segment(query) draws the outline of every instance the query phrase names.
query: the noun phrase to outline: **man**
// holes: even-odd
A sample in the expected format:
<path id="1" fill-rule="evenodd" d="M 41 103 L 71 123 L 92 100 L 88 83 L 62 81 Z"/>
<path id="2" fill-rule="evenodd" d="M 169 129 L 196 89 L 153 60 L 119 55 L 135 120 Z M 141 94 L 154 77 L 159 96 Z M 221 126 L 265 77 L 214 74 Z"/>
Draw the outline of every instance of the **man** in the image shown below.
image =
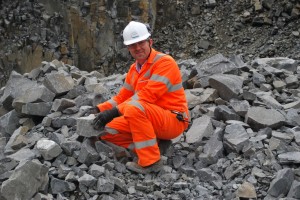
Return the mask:
<path id="1" fill-rule="evenodd" d="M 120 90 L 118 94 L 107 101 L 98 105 L 97 108 L 100 112 L 95 118 L 93 122 L 94 128 L 99 130 L 103 128 L 107 134 L 101 137 L 101 139 L 132 150 L 137 154 L 138 162 L 128 162 L 126 165 L 128 169 L 140 173 L 147 173 L 153 171 L 163 164 L 160 158 L 160 151 L 158 145 L 158 139 L 169 140 L 181 135 L 188 126 L 188 109 L 180 72 L 179 68 L 174 60 L 171 56 L 160 53 L 152 48 L 153 41 L 150 37 L 151 35 L 150 31 L 145 24 L 139 22 L 131 21 L 125 28 L 123 32 L 124 43 L 127 47 L 130 53 L 136 62 L 132 64 L 128 72 L 123 86 Z"/>

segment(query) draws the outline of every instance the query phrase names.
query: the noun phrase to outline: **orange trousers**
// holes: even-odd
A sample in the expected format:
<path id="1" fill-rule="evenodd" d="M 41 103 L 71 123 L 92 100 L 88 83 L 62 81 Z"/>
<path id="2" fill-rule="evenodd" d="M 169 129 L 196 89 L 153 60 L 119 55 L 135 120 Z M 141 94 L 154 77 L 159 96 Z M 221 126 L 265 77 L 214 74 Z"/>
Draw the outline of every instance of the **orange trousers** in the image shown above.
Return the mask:
<path id="1" fill-rule="evenodd" d="M 177 119 L 175 114 L 156 105 L 135 100 L 136 104 L 125 103 L 125 105 L 118 106 L 119 110 L 123 115 L 114 119 L 106 125 L 105 129 L 107 134 L 101 137 L 102 140 L 105 140 L 120 146 L 134 150 L 138 157 L 138 164 L 143 167 L 148 166 L 160 160 L 160 153 L 157 141 L 157 139 L 162 139 L 169 140 L 175 138 L 185 131 L 188 125 L 186 122 L 180 121 Z"/>

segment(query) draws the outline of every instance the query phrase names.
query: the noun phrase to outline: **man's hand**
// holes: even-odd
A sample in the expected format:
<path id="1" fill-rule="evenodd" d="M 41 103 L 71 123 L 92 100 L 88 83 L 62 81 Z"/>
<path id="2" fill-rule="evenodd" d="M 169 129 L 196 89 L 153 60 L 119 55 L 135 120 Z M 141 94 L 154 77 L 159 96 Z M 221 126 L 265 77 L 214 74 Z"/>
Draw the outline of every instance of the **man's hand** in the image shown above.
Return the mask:
<path id="1" fill-rule="evenodd" d="M 94 129 L 98 130 L 102 128 L 108 123 L 114 119 L 115 117 L 119 117 L 120 115 L 118 109 L 115 107 L 110 110 L 107 110 L 100 113 L 96 115 L 95 119 L 93 120 L 92 124 L 94 128 Z"/>
<path id="2" fill-rule="evenodd" d="M 100 112 L 101 111 L 97 108 L 99 107 L 94 106 L 96 107 L 87 108 L 86 111 L 85 109 L 81 115 L 82 116 L 89 116 L 91 114 L 96 114 Z"/>

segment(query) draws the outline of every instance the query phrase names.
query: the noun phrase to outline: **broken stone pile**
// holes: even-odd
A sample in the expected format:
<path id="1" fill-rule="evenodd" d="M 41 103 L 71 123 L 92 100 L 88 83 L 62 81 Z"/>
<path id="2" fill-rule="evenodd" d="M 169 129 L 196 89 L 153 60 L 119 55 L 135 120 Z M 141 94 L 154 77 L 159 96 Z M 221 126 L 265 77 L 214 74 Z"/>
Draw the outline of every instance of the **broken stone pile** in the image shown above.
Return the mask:
<path id="1" fill-rule="evenodd" d="M 228 58 L 219 53 L 199 63 L 192 59 L 178 61 L 181 71 L 189 108 L 192 117 L 190 127 L 184 134 L 170 142 L 161 140 L 160 145 L 164 165 L 159 172 L 144 175 L 131 172 L 125 166 L 126 161 L 135 160 L 135 155 L 125 149 L 103 141 L 95 140 L 95 136 L 102 133 L 92 129 L 90 123 L 94 116 L 83 116 L 84 110 L 108 99 L 122 86 L 124 75 L 117 74 L 107 77 L 96 71 L 89 72 L 81 71 L 76 67 L 58 61 L 44 62 L 39 67 L 24 75 L 13 72 L 6 85 L 0 91 L 0 178 L 1 188 L 0 199 L 10 200 L 15 199 L 33 200 L 68 199 L 110 200 L 117 199 L 227 199 L 262 199 L 266 200 L 285 199 L 300 199 L 300 116 L 299 61 L 284 57 L 268 58 L 258 58 L 246 63 L 237 54 Z"/>

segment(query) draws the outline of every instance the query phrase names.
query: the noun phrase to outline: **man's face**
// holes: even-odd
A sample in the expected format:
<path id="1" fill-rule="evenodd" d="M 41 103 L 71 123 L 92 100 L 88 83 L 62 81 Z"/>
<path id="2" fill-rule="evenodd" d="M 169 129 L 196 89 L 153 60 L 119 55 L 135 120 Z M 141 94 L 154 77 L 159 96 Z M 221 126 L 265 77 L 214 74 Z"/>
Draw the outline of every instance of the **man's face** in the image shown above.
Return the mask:
<path id="1" fill-rule="evenodd" d="M 134 58 L 141 64 L 143 64 L 147 59 L 151 51 L 151 47 L 153 42 L 152 39 L 147 39 L 127 46 L 128 49 L 133 57 Z"/>

